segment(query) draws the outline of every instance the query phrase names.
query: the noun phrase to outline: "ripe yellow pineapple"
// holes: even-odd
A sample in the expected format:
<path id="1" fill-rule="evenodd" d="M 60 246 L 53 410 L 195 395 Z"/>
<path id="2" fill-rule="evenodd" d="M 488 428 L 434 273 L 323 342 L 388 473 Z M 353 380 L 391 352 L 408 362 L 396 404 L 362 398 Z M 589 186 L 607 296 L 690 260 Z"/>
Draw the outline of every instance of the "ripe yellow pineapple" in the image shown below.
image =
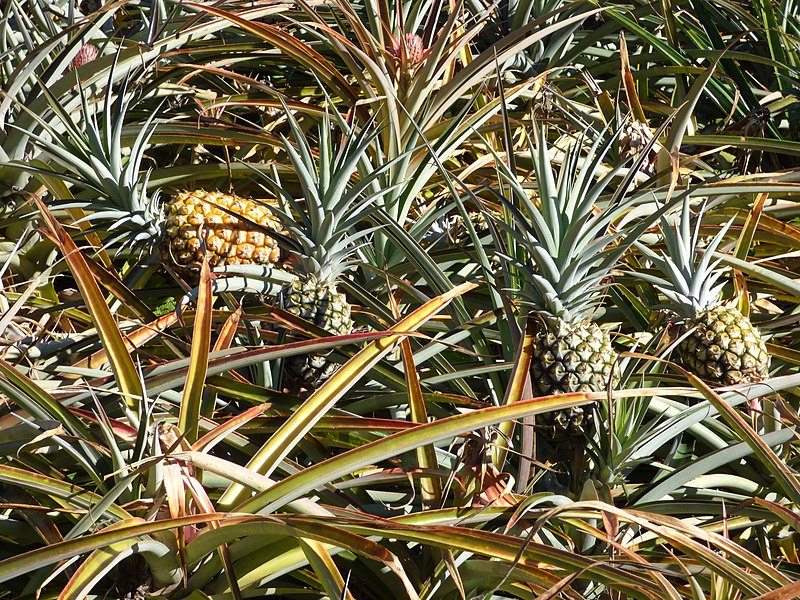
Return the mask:
<path id="1" fill-rule="evenodd" d="M 277 263 L 280 259 L 280 249 L 276 239 L 268 235 L 269 231 L 277 232 L 281 230 L 280 223 L 264 203 L 216 191 L 196 190 L 181 192 L 172 197 L 165 205 L 165 238 L 162 248 L 162 258 L 180 268 L 193 267 L 199 265 L 203 257 L 203 240 L 205 244 L 206 256 L 212 268 L 217 266 L 247 264 L 263 265 Z"/>
<path id="2" fill-rule="evenodd" d="M 63 119 L 64 133 L 50 132 L 50 138 L 36 136 L 35 140 L 50 156 L 53 163 L 71 175 L 70 180 L 77 183 L 76 200 L 58 204 L 64 208 L 80 208 L 86 211 L 91 230 L 100 233 L 106 247 L 132 257 L 158 257 L 191 280 L 199 269 L 204 253 L 212 268 L 233 265 L 271 265 L 280 261 L 280 250 L 274 234 L 283 230 L 265 202 L 216 191 L 195 190 L 180 192 L 163 203 L 158 193 L 151 194 L 147 188 L 147 177 L 142 174 L 140 168 L 153 128 L 154 113 L 141 127 L 127 157 L 123 155 L 121 134 L 130 98 L 121 94 L 115 99 L 107 98 L 114 106 L 106 106 L 101 113 L 103 119 L 99 123 L 94 115 L 82 115 L 82 120 Z"/>

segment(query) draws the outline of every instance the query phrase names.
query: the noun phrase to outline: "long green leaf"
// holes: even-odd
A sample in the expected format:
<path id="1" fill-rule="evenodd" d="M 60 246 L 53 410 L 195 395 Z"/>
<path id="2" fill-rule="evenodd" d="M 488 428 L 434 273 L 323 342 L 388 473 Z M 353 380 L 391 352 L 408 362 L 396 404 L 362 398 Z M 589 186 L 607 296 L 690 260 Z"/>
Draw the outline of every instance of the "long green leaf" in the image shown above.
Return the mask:
<path id="1" fill-rule="evenodd" d="M 680 369 L 690 382 L 718 411 L 725 421 L 738 435 L 740 439 L 748 444 L 767 470 L 774 476 L 782 491 L 794 504 L 800 504 L 800 476 L 776 455 L 776 454 L 752 428 L 741 415 L 737 412 L 720 396 L 698 377 L 687 371 Z"/>
<path id="2" fill-rule="evenodd" d="M 107 354 L 120 391 L 132 415 L 137 413 L 143 394 L 143 390 L 139 375 L 116 322 L 107 305 L 93 274 L 73 240 L 38 197 L 33 197 L 47 225 L 53 235 L 53 240 L 60 248 L 80 290 Z"/>
<path id="3" fill-rule="evenodd" d="M 198 439 L 198 428 L 203 398 L 203 393 L 208 367 L 211 344 L 212 296 L 209 265 L 205 258 L 202 263 L 197 306 L 192 338 L 191 359 L 181 400 L 178 427 L 189 444 L 193 444 Z"/>
<path id="4" fill-rule="evenodd" d="M 449 439 L 505 421 L 567 408 L 606 398 L 606 393 L 574 393 L 539 398 L 515 403 L 508 406 L 492 407 L 450 417 L 395 434 L 316 464 L 283 480 L 270 489 L 255 496 L 236 507 L 238 512 L 272 512 L 289 502 L 329 482 L 362 468 L 415 449 L 422 445 Z"/>

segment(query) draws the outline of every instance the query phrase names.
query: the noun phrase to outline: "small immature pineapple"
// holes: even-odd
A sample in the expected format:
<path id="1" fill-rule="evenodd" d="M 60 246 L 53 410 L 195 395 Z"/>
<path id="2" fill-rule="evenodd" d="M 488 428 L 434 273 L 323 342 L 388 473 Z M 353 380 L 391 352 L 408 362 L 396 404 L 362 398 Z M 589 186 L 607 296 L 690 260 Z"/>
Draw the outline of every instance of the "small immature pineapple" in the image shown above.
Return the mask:
<path id="1" fill-rule="evenodd" d="M 78 53 L 72 60 L 70 64 L 70 70 L 77 69 L 94 60 L 98 57 L 99 51 L 97 47 L 92 44 L 86 44 L 81 47 Z"/>
<path id="2" fill-rule="evenodd" d="M 390 51 L 401 70 L 410 70 L 424 61 L 429 53 L 425 46 L 423 39 L 418 34 L 412 33 L 406 33 L 401 38 L 396 40 Z"/>
<path id="3" fill-rule="evenodd" d="M 693 229 L 691 223 L 691 212 L 687 195 L 677 226 L 673 227 L 664 218 L 661 228 L 667 251 L 660 255 L 640 243 L 636 245 L 664 276 L 636 273 L 639 277 L 654 284 L 669 300 L 667 308 L 679 316 L 680 333 L 686 335 L 675 349 L 675 359 L 683 367 L 709 382 L 726 385 L 758 382 L 768 377 L 770 356 L 757 328 L 735 308 L 727 306 L 720 299 L 723 284 L 716 284 L 720 277 L 730 269 L 720 267 L 720 259 L 713 260 L 713 256 L 733 221 L 723 226 L 706 246 L 700 259 L 696 258 L 700 233 L 701 210 Z"/>
<path id="4" fill-rule="evenodd" d="M 419 35 L 411 33 L 405 35 L 404 38 L 406 50 L 406 56 L 408 64 L 415 65 L 421 63 L 425 57 L 425 48 L 423 40 Z"/>

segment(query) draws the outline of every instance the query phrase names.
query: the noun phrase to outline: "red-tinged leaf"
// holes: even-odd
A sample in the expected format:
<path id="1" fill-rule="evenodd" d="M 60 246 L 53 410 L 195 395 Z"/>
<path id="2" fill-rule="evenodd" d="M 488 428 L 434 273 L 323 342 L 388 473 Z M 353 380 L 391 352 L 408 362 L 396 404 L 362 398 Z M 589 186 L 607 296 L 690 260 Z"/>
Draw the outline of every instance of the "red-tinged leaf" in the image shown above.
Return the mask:
<path id="1" fill-rule="evenodd" d="M 81 420 L 77 418 L 55 398 L 34 381 L 18 371 L 11 365 L 0 358 L 0 379 L 10 384 L 25 396 L 25 401 L 32 402 L 41 410 L 45 411 L 55 419 L 69 428 L 75 433 L 81 435 L 87 440 L 93 438 L 89 429 Z M 11 401 L 15 400 L 13 391 L 10 389 L 6 391 L 6 395 Z"/>
<path id="2" fill-rule="evenodd" d="M 215 342 L 212 351 L 217 352 L 229 349 L 233 341 L 243 313 L 243 309 L 240 305 L 234 312 L 230 314 L 223 325 Z M 214 407 L 217 399 L 217 393 L 215 389 L 204 386 L 200 412 L 201 416 L 210 418 L 213 414 Z"/>
<path id="3" fill-rule="evenodd" d="M 760 214 L 759 221 L 762 225 L 761 229 L 757 233 L 758 239 L 763 239 L 785 244 L 787 247 L 794 248 L 800 247 L 800 229 L 789 223 L 786 223 L 774 217 L 764 214 Z"/>
<path id="4" fill-rule="evenodd" d="M 213 352 L 216 352 L 230 348 L 243 314 L 243 309 L 240 305 L 228 318 L 221 329 L 217 339 L 214 344 L 213 348 Z"/>
<path id="5" fill-rule="evenodd" d="M 775 515 L 790 527 L 800 532 L 800 514 L 795 510 L 775 502 L 760 498 L 754 498 L 748 501 L 748 504 L 755 504 L 768 510 Z"/>
<path id="6" fill-rule="evenodd" d="M 148 566 L 154 587 L 160 588 L 180 583 L 181 569 L 175 560 L 173 550 L 160 542 L 145 539 L 141 540 L 135 539 L 111 543 L 106 547 L 94 550 L 83 562 L 64 587 L 59 595 L 57 600 L 82 600 L 88 597 L 97 583 L 117 565 L 135 554 L 144 558 Z"/>
<path id="7" fill-rule="evenodd" d="M 504 404 L 509 405 L 524 399 L 532 398 L 533 394 L 530 376 L 530 364 L 534 349 L 535 335 L 533 319 L 528 318 L 525 325 L 524 336 L 519 342 L 513 366 L 510 383 L 506 389 Z M 505 462 L 507 451 L 507 440 L 512 439 L 514 428 L 514 421 L 510 420 L 500 424 L 501 434 L 492 453 L 492 463 L 497 470 L 502 471 Z"/>
<path id="8" fill-rule="evenodd" d="M 765 203 L 769 196 L 769 193 L 762 193 L 757 196 L 752 209 L 748 214 L 744 225 L 739 236 L 733 255 L 741 260 L 746 260 L 752 245 L 755 235 Z M 750 316 L 750 307 L 749 294 L 746 293 L 746 283 L 739 272 L 735 271 L 734 281 L 737 293 L 739 298 L 738 303 L 738 307 L 741 313 L 746 316 Z"/>
<path id="9" fill-rule="evenodd" d="M 124 422 L 117 419 L 107 418 L 107 421 L 111 427 L 112 431 L 121 439 L 128 442 L 132 442 L 136 440 L 138 434 L 138 430 Z M 93 412 L 80 408 L 68 406 L 66 409 L 73 414 L 93 423 L 98 424 L 101 422 Z"/>
<path id="10" fill-rule="evenodd" d="M 73 483 L 17 468 L 0 465 L 0 482 L 8 484 L 49 496 L 57 502 L 68 509 L 74 509 L 85 510 L 95 508 L 102 500 L 102 496 L 82 489 Z M 126 510 L 113 503 L 107 510 L 113 516 L 120 519 L 125 519 L 131 516 Z"/>
<path id="11" fill-rule="evenodd" d="M 367 537 L 378 536 L 384 539 L 397 539 L 457 551 L 471 552 L 505 562 L 536 576 L 539 582 L 549 587 L 557 583 L 564 572 L 581 573 L 585 578 L 600 582 L 622 592 L 632 593 L 630 597 L 642 597 L 661 600 L 660 589 L 646 576 L 624 570 L 611 562 L 559 549 L 529 540 L 521 545 L 518 537 L 493 532 L 477 530 L 456 526 L 423 525 L 403 526 L 396 522 L 370 522 L 342 525 L 347 530 Z"/>
<path id="12" fill-rule="evenodd" d="M 182 479 L 180 466 L 173 461 L 168 461 L 163 467 L 163 484 L 168 506 L 169 518 L 175 519 L 187 515 L 186 504 L 186 492 Z M 176 531 L 179 542 L 182 541 L 182 531 Z"/>
<path id="13" fill-rule="evenodd" d="M 137 413 L 143 391 L 137 370 L 115 320 L 108 307 L 96 281 L 82 254 L 61 224 L 54 218 L 45 205 L 38 197 L 34 197 L 45 222 L 52 234 L 52 239 L 60 249 L 80 290 L 104 348 L 108 354 L 112 371 L 126 404 L 132 413 Z"/>
<path id="14" fill-rule="evenodd" d="M 800 597 L 800 582 L 795 582 L 753 598 L 752 600 L 795 600 Z"/>
<path id="15" fill-rule="evenodd" d="M 401 420 L 363 417 L 333 416 L 325 416 L 315 425 L 314 431 L 319 432 L 328 431 L 357 432 L 361 431 L 368 432 L 394 432 L 413 428 L 417 424 Z M 258 426 L 268 429 L 276 428 L 286 420 L 284 416 L 278 417 L 265 417 L 259 420 Z"/>
<path id="16" fill-rule="evenodd" d="M 263 23 L 248 20 L 234 13 L 220 9 L 214 6 L 197 4 L 190 2 L 186 5 L 201 12 L 206 12 L 236 24 L 244 30 L 261 39 L 270 45 L 281 50 L 286 56 L 295 60 L 318 76 L 322 83 L 334 89 L 349 103 L 355 105 L 358 98 L 345 77 L 323 56 L 306 44 L 277 27 Z"/>
<path id="17" fill-rule="evenodd" d="M 664 600 L 682 600 L 683 597 L 658 569 L 637 552 L 629 548 L 623 543 L 618 543 L 618 532 L 619 519 L 617 515 L 607 511 L 601 511 L 603 521 L 605 525 L 605 530 L 597 529 L 582 521 L 578 522 L 583 531 L 588 532 L 594 537 L 604 541 L 626 557 L 633 563 L 641 564 L 661 588 Z M 576 520 L 572 520 L 573 525 Z"/>
<path id="18" fill-rule="evenodd" d="M 262 362 L 313 351 L 323 351 L 346 344 L 354 344 L 384 338 L 392 336 L 392 332 L 370 332 L 366 333 L 357 333 L 344 336 L 332 336 L 323 340 L 308 340 L 286 344 L 247 350 L 243 348 L 232 349 L 231 355 L 211 359 L 208 364 L 208 373 L 215 375 L 246 367 Z M 156 394 L 166 389 L 174 389 L 183 386 L 186 380 L 188 368 L 177 368 L 165 373 L 148 377 L 148 389 L 152 394 Z M 165 371 L 165 365 L 160 365 L 158 371 Z"/>
<path id="19" fill-rule="evenodd" d="M 70 200 L 74 198 L 70 189 L 66 184 L 64 180 L 57 176 L 48 173 L 51 167 L 46 163 L 36 159 L 29 162 L 28 165 L 38 167 L 42 170 L 37 171 L 35 176 L 40 180 L 53 196 L 62 200 Z M 111 268 L 112 264 L 107 252 L 103 248 L 103 244 L 96 232 L 87 232 L 91 227 L 91 223 L 85 220 L 86 215 L 82 209 L 74 208 L 67 211 L 72 221 L 81 229 L 87 240 L 97 251 L 101 261 L 106 267 Z M 8 96 L 4 101 L 8 101 Z M 91 265 L 92 261 L 87 261 Z"/>
<path id="20" fill-rule="evenodd" d="M 763 210 L 765 203 L 769 196 L 769 193 L 762 193 L 757 195 L 752 209 L 748 212 L 746 220 L 740 234 L 733 255 L 742 260 L 746 260 L 750 251 Z"/>
<path id="21" fill-rule="evenodd" d="M 187 516 L 182 518 L 151 522 L 146 522 L 142 519 L 132 517 L 94 533 L 29 551 L 0 561 L 0 582 L 8 581 L 26 573 L 45 567 L 120 541 L 139 538 L 163 531 L 167 531 L 178 527 L 195 526 L 212 520 L 226 518 L 225 514 L 216 514 L 208 515 L 203 514 Z"/>
<path id="22" fill-rule="evenodd" d="M 56 508 L 39 504 L 25 504 L 4 502 L 0 504 L 0 509 L 5 510 L 23 510 L 39 512 L 46 512 L 61 513 L 75 515 L 82 515 L 90 512 L 86 509 Z"/>
<path id="23" fill-rule="evenodd" d="M 399 578 L 408 597 L 412 600 L 418 599 L 416 591 L 406 575 L 398 558 L 384 546 L 363 536 L 349 531 L 343 526 L 337 523 L 331 523 L 318 517 L 307 519 L 291 515 L 277 515 L 273 516 L 257 515 L 245 516 L 239 515 L 231 516 L 223 520 L 220 527 L 202 532 L 195 541 L 187 547 L 187 561 L 192 564 L 220 545 L 254 534 L 273 536 L 277 538 L 285 537 L 294 540 L 313 540 L 336 548 L 340 548 L 382 563 Z"/>
<path id="24" fill-rule="evenodd" d="M 576 573 L 572 573 L 566 576 L 543 593 L 536 596 L 537 600 L 552 600 L 560 597 L 561 594 L 567 592 L 570 586 L 578 576 L 582 574 L 580 571 Z"/>
<path id="25" fill-rule="evenodd" d="M 200 512 L 211 514 L 216 512 L 212 502 L 201 483 L 189 473 L 189 469 L 184 470 L 185 485 L 191 493 Z M 218 549 L 219 554 L 225 569 L 226 579 L 235 599 L 233 600 L 241 600 L 242 597 L 233 567 L 233 562 L 231 558 L 229 548 L 227 543 L 221 543 Z M 209 521 L 209 528 L 214 529 L 219 527 L 218 521 L 212 521 Z"/>
<path id="26" fill-rule="evenodd" d="M 98 263 L 90 257 L 84 256 L 88 266 L 99 282 L 130 309 L 137 317 L 145 321 L 151 320 L 155 319 L 155 315 L 151 309 L 132 291 L 127 287 L 117 273 L 113 270 L 113 266 L 109 264 L 104 266 Z M 102 243 L 98 240 L 97 247 L 102 247 Z"/>
<path id="27" fill-rule="evenodd" d="M 787 403 L 782 397 L 778 396 L 775 404 L 782 421 L 788 425 L 800 428 L 800 418 L 793 407 L 787 404 Z"/>
<path id="28" fill-rule="evenodd" d="M 619 47 L 621 63 L 621 76 L 629 108 L 635 120 L 641 123 L 647 124 L 647 118 L 641 105 L 636 87 L 636 81 L 630 65 L 628 52 L 624 34 L 620 32 L 619 40 L 620 44 Z"/>
<path id="29" fill-rule="evenodd" d="M 49 545 L 63 541 L 62 535 L 52 518 L 43 509 L 47 507 L 37 506 L 37 499 L 30 495 L 24 488 L 11 486 L 8 486 L 3 488 L 3 494 L 4 500 L 10 501 L 15 508 L 32 529 L 37 533 L 44 543 Z"/>
<path id="30" fill-rule="evenodd" d="M 196 314 L 192 337 L 191 358 L 186 380 L 186 385 L 182 395 L 178 426 L 189 445 L 197 440 L 199 421 L 206 376 L 208 370 L 211 341 L 212 304 L 213 298 L 208 261 L 204 258 L 202 263 Z"/>
<path id="31" fill-rule="evenodd" d="M 258 417 L 262 415 L 264 411 L 270 408 L 270 404 L 265 403 L 260 405 L 255 406 L 229 419 L 224 423 L 209 431 L 192 445 L 192 449 L 198 451 L 208 451 L 225 438 L 225 436 L 233 432 Z"/>
<path id="32" fill-rule="evenodd" d="M 173 325 L 178 321 L 177 313 L 173 312 L 162 316 L 131 333 L 125 335 L 124 340 L 130 351 L 139 348 L 159 335 Z M 108 354 L 104 348 L 95 352 L 88 357 L 79 361 L 73 365 L 76 368 L 96 369 L 100 367 L 108 361 Z"/>
<path id="33" fill-rule="evenodd" d="M 298 540 L 301 548 L 315 574 L 316 574 L 326 593 L 329 598 L 339 598 L 342 600 L 355 600 L 350 592 L 346 587 L 346 583 L 334 561 L 333 561 L 324 544 L 314 540 L 303 540 L 302 538 Z"/>
<path id="34" fill-rule="evenodd" d="M 236 511 L 245 512 L 270 511 L 323 485 L 362 468 L 415 449 L 422 444 L 428 444 L 452 438 L 508 420 L 585 404 L 595 400 L 605 399 L 608 394 L 599 392 L 562 394 L 521 401 L 507 406 L 490 407 L 453 416 L 405 430 L 315 464 L 278 482 L 274 487 L 260 493 L 236 507 Z"/>
<path id="35" fill-rule="evenodd" d="M 455 560 L 453 553 L 450 549 L 446 548 L 442 550 L 443 559 L 450 575 L 452 578 L 462 600 L 467 600 L 466 591 L 460 574 L 458 565 Z"/>
<path id="36" fill-rule="evenodd" d="M 401 341 L 402 355 L 412 420 L 417 423 L 428 423 L 428 418 L 419 378 L 414 361 L 410 341 L 407 337 Z M 440 477 L 423 477 L 420 481 L 420 488 L 424 504 L 428 508 L 438 507 L 441 503 L 442 488 Z M 434 470 L 438 467 L 435 449 L 432 445 L 425 445 L 418 448 L 416 453 L 420 468 Z"/>

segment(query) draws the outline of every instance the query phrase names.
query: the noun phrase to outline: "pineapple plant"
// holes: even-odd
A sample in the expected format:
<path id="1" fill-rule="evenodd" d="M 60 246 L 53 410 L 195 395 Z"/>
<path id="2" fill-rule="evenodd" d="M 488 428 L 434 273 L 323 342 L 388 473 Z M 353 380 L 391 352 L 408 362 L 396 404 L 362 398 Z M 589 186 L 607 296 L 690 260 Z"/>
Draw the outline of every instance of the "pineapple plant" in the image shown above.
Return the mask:
<path id="1" fill-rule="evenodd" d="M 701 243 L 700 226 L 704 207 L 699 210 L 697 221 L 692 227 L 690 203 L 687 195 L 676 226 L 672 226 L 666 219 L 662 219 L 661 231 L 667 251 L 660 254 L 638 242 L 638 248 L 658 270 L 660 275 L 636 272 L 637 276 L 655 285 L 664 295 L 668 301 L 666 308 L 677 316 L 679 340 L 674 349 L 674 356 L 678 364 L 709 382 L 726 385 L 758 382 L 769 376 L 770 357 L 759 331 L 738 309 L 722 301 L 721 294 L 725 282 L 717 283 L 730 269 L 720 266 L 721 260 L 712 258 L 733 221 L 724 224 L 703 249 L 702 255 L 697 258 Z"/>
<path id="2" fill-rule="evenodd" d="M 283 285 L 276 299 L 277 306 L 335 335 L 345 335 L 353 331 L 351 308 L 346 296 L 338 287 L 339 279 L 353 265 L 353 256 L 366 236 L 372 233 L 372 228 L 356 230 L 356 226 L 365 218 L 385 192 L 373 185 L 385 167 L 373 169 L 368 166 L 366 153 L 376 134 L 363 130 L 358 134 L 341 119 L 337 124 L 345 134 L 337 150 L 332 137 L 330 118 L 327 114 L 319 127 L 318 160 L 313 157 L 311 148 L 296 120 L 286 108 L 296 147 L 284 138 L 286 152 L 301 186 L 303 199 L 295 199 L 276 179 L 267 178 L 277 197 L 285 201 L 285 210 L 274 210 L 286 229 L 294 251 L 289 263 L 295 268 L 296 278 Z M 337 364 L 329 360 L 329 354 L 311 353 L 304 356 L 291 357 L 285 360 L 285 374 L 288 379 L 308 388 L 318 388 L 336 370 Z M 358 181 L 355 176 L 363 168 L 368 175 Z"/>
<path id="3" fill-rule="evenodd" d="M 582 158 L 582 143 L 574 141 L 567 151 L 558 176 L 553 172 L 543 128 L 536 132 L 536 147 L 533 151 L 538 196 L 533 200 L 510 173 L 505 176 L 514 194 L 514 201 L 500 197 L 510 218 L 507 222 L 495 219 L 501 231 L 505 231 L 512 243 L 508 254 L 501 256 L 511 271 L 515 270 L 522 285 L 515 286 L 521 301 L 540 321 L 531 361 L 530 373 L 534 393 L 539 396 L 575 392 L 598 392 L 619 382 L 617 356 L 608 333 L 591 319 L 601 302 L 610 272 L 619 257 L 630 246 L 646 225 L 641 223 L 625 236 L 609 231 L 609 225 L 630 208 L 634 201 L 623 199 L 602 209 L 595 207 L 599 197 L 621 166 L 610 171 L 594 183 L 603 159 L 617 136 L 605 142 L 600 136 L 590 148 L 587 156 Z M 537 425 L 547 438 L 556 442 L 582 437 L 586 432 L 591 414 L 581 406 L 545 414 Z"/>
<path id="4" fill-rule="evenodd" d="M 64 172 L 47 171 L 79 186 L 78 199 L 57 203 L 59 208 L 79 208 L 88 212 L 92 225 L 90 231 L 107 232 L 104 245 L 140 255 L 159 257 L 168 265 L 191 280 L 195 279 L 204 254 L 211 267 L 230 265 L 275 265 L 281 258 L 276 235 L 280 230 L 280 224 L 264 202 L 217 191 L 194 190 L 182 191 L 163 201 L 158 193 L 150 195 L 147 189 L 148 176 L 142 177 L 140 170 L 153 129 L 154 113 L 141 128 L 126 158 L 122 143 L 122 131 L 131 98 L 122 92 L 114 101 L 106 97 L 101 123 L 89 110 L 84 96 L 82 118 L 77 121 L 59 109 L 54 100 L 52 106 L 66 128 L 61 135 L 40 118 L 47 135 L 31 134 L 32 138 L 44 152 L 50 163 Z M 33 171 L 42 171 L 39 167 L 25 166 Z"/>

